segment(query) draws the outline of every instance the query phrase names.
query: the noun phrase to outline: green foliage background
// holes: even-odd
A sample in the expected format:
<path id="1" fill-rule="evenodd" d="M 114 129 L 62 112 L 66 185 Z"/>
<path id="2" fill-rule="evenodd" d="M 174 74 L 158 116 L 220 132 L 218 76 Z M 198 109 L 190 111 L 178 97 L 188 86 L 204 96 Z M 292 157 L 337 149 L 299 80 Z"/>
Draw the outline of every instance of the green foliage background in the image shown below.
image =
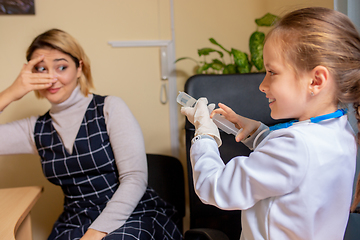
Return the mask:
<path id="1" fill-rule="evenodd" d="M 231 48 L 231 50 L 226 49 L 213 38 L 208 39 L 210 42 L 220 48 L 220 50 L 215 49 L 207 47 L 198 49 L 198 53 L 199 57 L 203 56 L 203 61 L 198 61 L 192 58 L 188 57 L 182 57 L 177 59 L 176 62 L 187 59 L 195 62 L 198 66 L 196 72 L 198 74 L 225 74 L 244 73 L 248 73 L 252 71 L 264 71 L 263 56 L 263 50 L 265 37 L 265 33 L 257 30 L 251 34 L 249 41 L 249 46 L 250 56 L 246 53 L 237 49 Z M 257 27 L 263 26 L 268 27 L 272 26 L 278 19 L 278 17 L 270 13 L 266 13 L 263 17 L 255 20 Z M 212 53 L 219 54 L 219 58 L 215 58 L 208 62 L 206 58 Z M 230 63 L 226 63 L 224 59 L 224 51 L 230 56 Z"/>

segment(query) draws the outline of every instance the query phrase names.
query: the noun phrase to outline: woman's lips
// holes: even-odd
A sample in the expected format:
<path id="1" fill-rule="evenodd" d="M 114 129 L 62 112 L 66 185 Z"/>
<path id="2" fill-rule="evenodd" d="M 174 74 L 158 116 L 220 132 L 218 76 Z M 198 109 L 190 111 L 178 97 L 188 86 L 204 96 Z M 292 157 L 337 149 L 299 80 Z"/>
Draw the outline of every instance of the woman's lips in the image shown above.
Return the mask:
<path id="1" fill-rule="evenodd" d="M 53 94 L 59 91 L 61 89 L 59 88 L 48 88 L 47 91 L 51 93 L 52 94 Z"/>

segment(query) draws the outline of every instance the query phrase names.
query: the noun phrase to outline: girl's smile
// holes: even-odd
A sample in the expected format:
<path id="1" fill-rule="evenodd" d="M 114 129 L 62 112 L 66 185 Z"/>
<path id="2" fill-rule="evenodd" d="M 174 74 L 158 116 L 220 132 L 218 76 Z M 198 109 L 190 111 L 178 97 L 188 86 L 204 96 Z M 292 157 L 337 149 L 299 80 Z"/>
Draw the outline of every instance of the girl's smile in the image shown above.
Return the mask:
<path id="1" fill-rule="evenodd" d="M 272 103 L 277 100 L 270 98 L 269 99 L 269 105 L 271 105 L 271 103 Z"/>

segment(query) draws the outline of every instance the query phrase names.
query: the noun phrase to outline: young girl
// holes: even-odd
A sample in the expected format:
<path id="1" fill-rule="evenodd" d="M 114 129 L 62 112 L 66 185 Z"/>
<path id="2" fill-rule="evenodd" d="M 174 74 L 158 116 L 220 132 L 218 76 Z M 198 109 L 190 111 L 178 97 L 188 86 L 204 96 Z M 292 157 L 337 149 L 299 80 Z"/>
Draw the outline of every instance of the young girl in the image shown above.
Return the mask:
<path id="1" fill-rule="evenodd" d="M 0 112 L 12 102 L 21 98 L 33 90 L 38 97 L 47 99 L 51 104 L 51 109 L 41 117 L 35 116 L 0 126 L 0 154 L 19 154 L 23 153 L 38 154 L 41 158 L 43 172 L 49 181 L 61 187 L 65 195 L 63 212 L 54 225 L 49 240 L 102 239 L 182 239 L 181 234 L 171 218 L 174 214 L 174 209 L 158 197 L 154 191 L 147 187 L 147 163 L 142 133 L 136 120 L 126 105 L 120 98 L 112 96 L 103 97 L 89 92 L 93 85 L 89 61 L 82 48 L 74 38 L 65 32 L 57 29 L 52 29 L 36 37 L 28 49 L 26 56 L 28 61 L 23 67 L 20 74 L 11 86 L 0 93 Z"/>
<path id="2" fill-rule="evenodd" d="M 206 98 L 199 99 L 194 108 L 185 108 L 181 110 L 195 126 L 196 130 L 191 152 L 195 190 L 202 201 L 220 208 L 231 210 L 238 209 L 242 210 L 242 240 L 281 239 L 298 239 L 309 240 L 316 239 L 339 240 L 343 238 L 348 219 L 356 161 L 356 139 L 347 119 L 345 104 L 353 103 L 358 117 L 358 109 L 360 98 L 360 37 L 354 26 L 346 16 L 338 12 L 323 8 L 306 8 L 291 12 L 281 19 L 267 37 L 263 52 L 266 75 L 259 88 L 268 97 L 272 119 L 295 119 L 294 121 L 268 128 L 259 122 L 236 115 L 231 109 L 222 104 L 211 114 L 220 113 L 243 130 L 236 137 L 237 142 L 241 140 L 254 151 L 249 157 L 241 156 L 235 157 L 225 165 L 219 156 L 218 147 L 221 143 L 218 130 L 210 118 Z"/>

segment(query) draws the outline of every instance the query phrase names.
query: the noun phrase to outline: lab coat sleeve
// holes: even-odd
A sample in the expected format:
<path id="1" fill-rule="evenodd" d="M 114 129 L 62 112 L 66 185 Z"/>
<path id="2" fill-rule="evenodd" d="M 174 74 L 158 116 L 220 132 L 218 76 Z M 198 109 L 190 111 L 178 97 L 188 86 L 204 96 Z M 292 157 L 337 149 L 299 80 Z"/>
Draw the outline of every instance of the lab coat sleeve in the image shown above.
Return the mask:
<path id="1" fill-rule="evenodd" d="M 241 141 L 241 142 L 251 150 L 255 149 L 260 143 L 269 133 L 269 129 L 265 124 L 261 123 L 260 127 L 256 130 L 254 134 L 253 134 L 249 137 Z"/>
<path id="2" fill-rule="evenodd" d="M 193 170 L 194 185 L 196 193 L 204 203 L 211 204 L 216 206 L 222 209 L 233 210 L 237 209 L 242 210 L 250 208 L 258 201 L 270 197 L 283 195 L 290 192 L 300 184 L 305 175 L 308 166 L 309 156 L 308 150 L 305 139 L 299 134 L 294 134 L 288 131 L 279 130 L 270 134 L 264 141 L 249 157 L 239 156 L 232 159 L 225 165 L 220 157 L 216 142 L 206 139 L 202 139 L 194 143 L 191 149 L 191 159 Z"/>

